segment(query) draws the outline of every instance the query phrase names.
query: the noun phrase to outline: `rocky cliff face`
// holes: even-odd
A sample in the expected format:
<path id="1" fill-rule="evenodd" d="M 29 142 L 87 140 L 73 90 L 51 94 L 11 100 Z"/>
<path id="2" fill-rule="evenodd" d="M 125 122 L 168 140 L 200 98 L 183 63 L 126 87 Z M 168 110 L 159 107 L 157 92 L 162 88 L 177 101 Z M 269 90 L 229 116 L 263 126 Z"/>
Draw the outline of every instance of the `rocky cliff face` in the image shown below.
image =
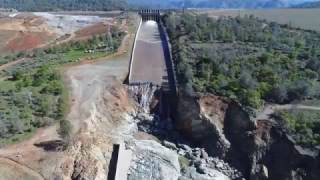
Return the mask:
<path id="1" fill-rule="evenodd" d="M 178 115 L 176 122 L 176 127 L 201 146 L 205 148 L 210 155 L 219 157 L 226 161 L 231 165 L 241 171 L 247 179 L 254 180 L 262 180 L 266 179 L 277 180 L 316 180 L 319 176 L 320 162 L 318 152 L 309 152 L 296 145 L 287 134 L 272 121 L 266 119 L 253 121 L 248 114 L 235 102 L 224 98 L 211 95 L 205 95 L 198 97 L 179 97 L 177 109 Z"/>
<path id="2" fill-rule="evenodd" d="M 176 123 L 177 128 L 182 131 L 186 135 L 190 137 L 195 141 L 204 146 L 208 148 L 211 155 L 220 157 L 224 157 L 226 152 L 228 152 L 230 148 L 230 142 L 226 138 L 223 132 L 224 126 L 224 121 L 226 113 L 226 109 L 228 108 L 228 102 L 218 97 L 214 96 L 206 96 L 196 99 L 188 96 L 184 96 L 179 98 L 177 107 L 178 117 Z"/>
<path id="3" fill-rule="evenodd" d="M 269 132 L 270 138 L 269 140 L 265 140 L 263 144 L 259 144 L 265 152 L 261 158 L 259 163 L 260 167 L 263 163 L 268 169 L 269 173 L 269 179 L 278 180 L 286 179 L 295 180 L 315 180 L 319 179 L 320 175 L 319 169 L 320 169 L 320 157 L 318 151 L 312 151 L 301 147 L 296 145 L 292 138 L 287 135 L 282 129 L 281 127 L 272 126 Z"/>
<path id="4" fill-rule="evenodd" d="M 79 124 L 80 129 L 79 130 L 70 143 L 70 145 L 64 153 L 64 157 L 57 166 L 57 170 L 55 176 L 50 176 L 59 179 L 104 179 L 108 179 L 108 169 L 113 149 L 113 144 L 116 144 L 123 139 L 123 136 L 129 134 L 132 122 L 130 112 L 134 112 L 134 106 L 128 95 L 126 87 L 117 83 L 121 82 L 115 82 L 113 86 L 103 87 L 102 96 L 97 104 L 92 104 L 93 108 L 92 108 L 88 117 Z"/>

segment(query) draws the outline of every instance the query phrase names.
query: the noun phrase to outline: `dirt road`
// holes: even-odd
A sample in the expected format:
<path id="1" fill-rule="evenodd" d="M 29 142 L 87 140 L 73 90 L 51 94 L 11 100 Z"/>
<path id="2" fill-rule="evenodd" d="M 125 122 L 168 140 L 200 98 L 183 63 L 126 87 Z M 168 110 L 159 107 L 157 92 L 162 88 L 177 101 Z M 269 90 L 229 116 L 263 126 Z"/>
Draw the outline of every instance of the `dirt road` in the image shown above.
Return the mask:
<path id="1" fill-rule="evenodd" d="M 72 107 L 67 119 L 71 121 L 73 125 L 75 131 L 78 131 L 81 125 L 81 121 L 99 116 L 97 110 L 103 101 L 103 96 L 105 88 L 111 86 L 115 81 L 122 82 L 126 76 L 126 73 L 128 69 L 128 60 L 124 58 L 115 59 L 115 60 L 102 61 L 97 63 L 91 64 L 82 64 L 82 65 L 73 67 L 66 71 L 66 75 L 69 79 L 71 92 Z"/>
<path id="2" fill-rule="evenodd" d="M 2 65 L 0 65 L 0 71 L 5 69 L 13 65 L 15 65 L 23 62 L 27 60 L 26 58 L 23 58 L 13 61 L 10 62 Z"/>
<path id="3" fill-rule="evenodd" d="M 276 112 L 274 111 L 281 110 L 299 109 L 302 110 L 311 110 L 320 111 L 320 107 L 316 106 L 309 106 L 297 104 L 278 105 L 271 104 L 270 105 L 266 105 L 263 110 L 259 113 L 258 113 L 256 118 L 254 119 L 260 120 L 264 120 L 269 119 L 272 114 Z"/>
<path id="4" fill-rule="evenodd" d="M 31 177 L 30 179 L 51 179 L 58 176 L 65 179 L 69 179 L 77 173 L 80 168 L 86 168 L 78 173 L 87 174 L 89 178 L 98 173 L 101 179 L 105 179 L 105 168 L 108 167 L 108 159 L 111 154 L 113 142 L 111 137 L 113 133 L 117 133 L 117 127 L 124 120 L 131 107 L 128 101 L 127 92 L 123 82 L 127 75 L 130 56 L 129 56 L 133 38 L 132 33 L 124 38 L 118 52 L 111 56 L 106 57 L 97 61 L 69 66 L 64 67 L 65 78 L 70 90 L 69 96 L 71 101 L 70 111 L 66 118 L 73 126 L 74 137 L 70 143 L 69 148 L 65 151 L 48 151 L 34 145 L 37 143 L 48 141 L 53 141 L 59 139 L 57 132 L 57 126 L 52 126 L 38 130 L 32 138 L 23 142 L 0 149 L 0 162 L 1 174 L 8 174 L 9 179 L 21 179 L 21 174 L 27 179 Z M 13 64 L 7 64 L 7 67 Z"/>
<path id="5" fill-rule="evenodd" d="M 42 180 L 43 178 L 40 174 L 25 166 L 21 165 L 18 163 L 9 159 L 4 158 L 0 158 L 0 171 L 1 177 L 0 175 L 0 180 L 22 180 L 20 179 L 27 180 Z"/>

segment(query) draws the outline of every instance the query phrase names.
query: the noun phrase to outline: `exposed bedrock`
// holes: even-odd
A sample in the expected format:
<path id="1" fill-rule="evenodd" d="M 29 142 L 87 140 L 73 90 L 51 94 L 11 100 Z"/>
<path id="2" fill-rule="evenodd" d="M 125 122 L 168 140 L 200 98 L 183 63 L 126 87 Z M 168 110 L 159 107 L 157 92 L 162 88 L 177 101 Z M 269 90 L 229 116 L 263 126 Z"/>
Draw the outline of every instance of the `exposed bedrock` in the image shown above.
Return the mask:
<path id="1" fill-rule="evenodd" d="M 154 141 L 148 140 L 141 140 L 135 142 L 136 147 L 133 149 L 135 149 L 133 162 L 128 176 L 128 180 L 143 180 L 141 179 L 150 180 L 148 179 L 157 180 L 176 180 L 181 176 L 180 171 L 180 167 L 178 159 L 178 154 L 171 150 L 163 146 L 159 143 Z"/>
<path id="2" fill-rule="evenodd" d="M 226 153 L 230 151 L 231 145 L 229 141 L 226 137 L 223 131 L 225 123 L 225 116 L 229 105 L 228 101 L 219 97 L 207 95 L 202 97 L 196 98 L 186 96 L 180 97 L 179 96 L 177 110 L 178 116 L 176 120 L 176 125 L 179 130 L 183 131 L 186 135 L 190 137 L 196 142 L 206 147 L 212 155 L 220 157 L 225 157 Z"/>
<path id="3" fill-rule="evenodd" d="M 262 180 L 266 179 L 273 180 L 317 180 L 320 175 L 320 158 L 318 152 L 308 151 L 296 145 L 292 139 L 275 123 L 267 119 L 253 121 L 245 110 L 237 103 L 228 99 L 208 94 L 196 97 L 182 96 L 178 97 L 177 110 L 176 127 L 187 136 L 200 146 L 204 147 L 209 154 L 223 159 L 242 172 L 249 180 Z"/>

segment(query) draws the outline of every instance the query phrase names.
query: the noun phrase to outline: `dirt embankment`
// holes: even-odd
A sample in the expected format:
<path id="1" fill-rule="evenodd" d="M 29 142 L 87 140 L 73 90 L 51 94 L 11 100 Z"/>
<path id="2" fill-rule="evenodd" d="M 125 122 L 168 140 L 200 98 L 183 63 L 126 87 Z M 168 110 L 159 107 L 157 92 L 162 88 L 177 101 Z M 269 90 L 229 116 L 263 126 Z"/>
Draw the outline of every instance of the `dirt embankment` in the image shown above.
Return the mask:
<path id="1" fill-rule="evenodd" d="M 31 169 L 30 169 L 25 166 L 21 165 L 18 163 L 9 159 L 1 158 L 0 159 L 0 172 L 1 176 L 0 179 L 7 180 L 7 179 L 14 180 L 18 180 L 22 179 L 27 180 L 40 180 L 44 178 L 36 172 L 35 172 Z"/>
<path id="2" fill-rule="evenodd" d="M 27 50 L 36 48 L 46 43 L 47 43 L 48 40 L 53 39 L 54 36 L 50 34 L 47 32 L 19 32 L 15 35 L 16 36 L 9 41 L 8 41 L 6 46 L 5 49 L 7 51 L 12 51 Z"/>
<path id="3" fill-rule="evenodd" d="M 13 16 L 3 17 L 0 18 L 0 36 L 2 37 L 0 41 L 0 51 L 7 52 L 15 51 L 32 49 L 40 46 L 55 38 L 55 32 L 51 31 L 47 25 L 45 19 L 34 15 L 31 13 L 21 13 Z"/>
<path id="4" fill-rule="evenodd" d="M 56 149 L 49 149 L 44 146 L 36 146 L 36 144 L 43 144 L 56 142 L 60 138 L 57 132 L 57 126 L 52 126 L 47 128 L 39 129 L 33 137 L 26 141 L 0 149 L 0 164 L 7 167 L 8 161 L 12 160 L 20 166 L 13 164 L 2 170 L 6 173 L 11 176 L 10 179 L 21 178 L 19 173 L 14 176 L 15 171 L 21 172 L 27 178 L 37 176 L 46 179 L 51 179 L 61 177 L 66 179 L 77 178 L 89 178 L 106 179 L 106 174 L 113 144 L 124 135 L 118 133 L 125 131 L 129 127 L 127 119 L 133 107 L 127 96 L 127 92 L 126 88 L 122 83 L 128 73 L 129 53 L 125 53 L 127 49 L 131 49 L 133 35 L 132 34 L 125 37 L 121 46 L 115 56 L 108 57 L 101 61 L 68 66 L 65 69 L 65 77 L 70 90 L 70 111 L 66 119 L 70 121 L 73 127 L 73 139 L 70 143 L 69 148 L 65 151 L 60 151 Z"/>
<path id="5" fill-rule="evenodd" d="M 110 31 L 111 25 L 106 23 L 101 22 L 96 24 L 95 24 L 81 29 L 75 32 L 75 38 L 84 38 L 99 34 L 105 34 L 105 33 Z"/>
<path id="6" fill-rule="evenodd" d="M 33 49 L 46 46 L 53 43 L 66 42 L 73 39 L 75 40 L 87 38 L 95 34 L 101 34 L 106 33 L 111 25 L 116 25 L 117 21 L 113 18 L 101 17 L 97 16 L 71 15 L 44 13 L 19 13 L 6 16 L 0 16 L 0 52 L 7 52 Z"/>
<path id="7" fill-rule="evenodd" d="M 72 177 L 82 178 L 97 177 L 95 178 L 107 179 L 106 169 L 110 160 L 113 146 L 115 142 L 121 127 L 126 121 L 128 112 L 132 111 L 132 107 L 128 97 L 126 88 L 121 84 L 128 66 L 126 61 L 109 61 L 107 62 L 101 62 L 97 64 L 86 64 L 79 66 L 73 67 L 67 71 L 67 75 L 70 81 L 72 103 L 70 112 L 67 118 L 72 123 L 74 132 L 76 136 L 70 147 L 66 153 L 66 157 L 59 166 L 63 167 L 57 171 L 57 174 L 62 176 L 68 179 Z"/>
<path id="8" fill-rule="evenodd" d="M 205 148 L 210 154 L 220 157 L 239 170 L 244 174 L 247 179 L 254 180 L 277 179 L 296 179 L 315 180 L 319 175 L 318 167 L 319 161 L 319 154 L 303 148 L 299 146 L 290 138 L 285 130 L 273 120 L 271 115 L 277 110 L 286 109 L 296 109 L 319 110 L 318 107 L 299 105 L 268 105 L 263 108 L 261 112 L 258 112 L 256 118 L 251 116 L 237 103 L 222 97 L 218 97 L 213 95 L 204 95 L 197 97 L 184 97 L 180 95 L 178 103 L 178 112 L 177 127 L 183 131 L 198 144 Z"/>

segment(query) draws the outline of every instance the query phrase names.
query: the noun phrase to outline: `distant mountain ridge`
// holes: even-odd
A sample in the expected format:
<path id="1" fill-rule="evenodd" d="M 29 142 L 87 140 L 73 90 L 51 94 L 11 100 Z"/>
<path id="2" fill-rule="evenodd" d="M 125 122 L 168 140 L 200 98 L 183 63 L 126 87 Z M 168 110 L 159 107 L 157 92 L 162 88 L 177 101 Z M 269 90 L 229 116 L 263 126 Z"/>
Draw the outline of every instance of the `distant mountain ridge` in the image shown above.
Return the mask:
<path id="1" fill-rule="evenodd" d="M 166 8 L 179 8 L 183 7 L 192 8 L 271 8 L 290 7 L 299 4 L 307 2 L 312 2 L 316 0 L 160 0 L 128 0 L 128 4 L 138 7 L 143 7 Z"/>
<path id="2" fill-rule="evenodd" d="M 316 1 L 318 2 L 308 2 L 294 6 L 292 7 L 299 8 L 320 8 L 320 1 Z"/>

